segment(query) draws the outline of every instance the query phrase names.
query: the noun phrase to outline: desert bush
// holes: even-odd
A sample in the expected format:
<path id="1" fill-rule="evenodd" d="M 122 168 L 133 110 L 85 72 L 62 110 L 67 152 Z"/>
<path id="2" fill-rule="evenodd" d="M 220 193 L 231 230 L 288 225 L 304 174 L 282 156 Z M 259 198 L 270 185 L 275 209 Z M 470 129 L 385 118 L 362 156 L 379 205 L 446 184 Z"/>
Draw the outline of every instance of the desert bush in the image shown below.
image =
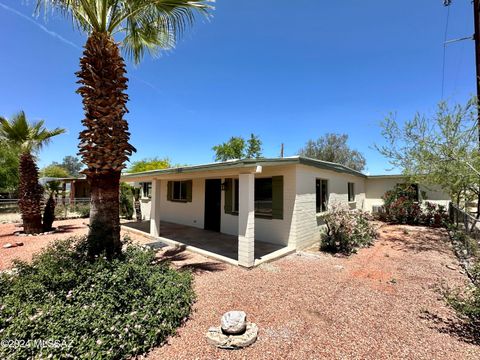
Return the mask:
<path id="1" fill-rule="evenodd" d="M 447 225 L 448 221 L 448 215 L 445 207 L 427 201 L 422 205 L 418 200 L 418 190 L 415 186 L 407 184 L 397 184 L 393 189 L 386 192 L 382 198 L 384 200 L 383 213 L 380 214 L 381 220 L 396 224 L 423 225 L 434 227 L 443 227 Z"/>
<path id="2" fill-rule="evenodd" d="M 414 186 L 406 184 L 397 184 L 393 189 L 386 192 L 383 197 L 385 214 L 386 221 L 395 223 L 416 225 L 420 223 L 422 213 L 417 197 L 418 197 L 417 190 Z"/>
<path id="3" fill-rule="evenodd" d="M 120 187 L 120 216 L 124 217 L 129 220 L 133 218 L 133 200 L 132 202 L 134 188 L 130 185 L 124 182 L 121 182 Z"/>
<path id="4" fill-rule="evenodd" d="M 449 222 L 449 218 L 445 206 L 444 206 L 426 201 L 423 206 L 422 211 L 421 224 L 432 227 L 446 227 Z"/>
<path id="5" fill-rule="evenodd" d="M 322 217 L 326 225 L 326 232 L 323 237 L 321 246 L 323 250 L 348 254 L 355 252 L 357 248 L 370 245 L 377 236 L 376 231 L 370 221 L 370 217 L 367 213 L 357 210 L 351 210 L 339 204 L 333 204 L 328 212 Z"/>
<path id="6" fill-rule="evenodd" d="M 132 244 L 126 245 L 121 257 L 109 260 L 103 257 L 88 258 L 86 254 L 85 238 L 71 239 L 56 242 L 34 258 L 31 263 L 16 262 L 16 274 L 0 274 L 0 343 L 0 358 L 12 359 L 47 358 L 121 359 L 137 356 L 164 342 L 189 315 L 194 296 L 191 286 L 191 275 L 187 272 L 179 272 L 170 268 L 168 264 L 156 262 L 154 252 Z M 50 346 L 35 346 L 39 340 Z M 30 345 L 18 347 L 18 343 Z"/>
<path id="7" fill-rule="evenodd" d="M 477 331 L 480 327 L 480 263 L 476 263 L 478 264 L 471 270 L 473 282 L 473 284 L 465 289 L 450 290 L 445 293 L 447 302 L 456 312 L 459 317 L 466 322 L 469 326 Z"/>
<path id="8" fill-rule="evenodd" d="M 81 218 L 88 218 L 90 215 L 90 204 L 88 203 L 78 203 L 73 207 L 73 211 L 77 213 L 78 213 Z"/>

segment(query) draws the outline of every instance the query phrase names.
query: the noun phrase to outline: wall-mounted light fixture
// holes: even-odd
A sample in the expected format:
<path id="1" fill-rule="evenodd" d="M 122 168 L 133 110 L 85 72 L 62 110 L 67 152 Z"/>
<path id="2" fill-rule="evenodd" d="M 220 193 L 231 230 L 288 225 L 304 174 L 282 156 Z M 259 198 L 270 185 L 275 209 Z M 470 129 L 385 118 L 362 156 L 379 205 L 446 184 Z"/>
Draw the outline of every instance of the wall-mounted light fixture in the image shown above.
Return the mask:
<path id="1" fill-rule="evenodd" d="M 226 191 L 228 187 L 228 185 L 226 181 L 223 181 L 223 183 L 221 183 L 221 189 L 222 191 Z"/>

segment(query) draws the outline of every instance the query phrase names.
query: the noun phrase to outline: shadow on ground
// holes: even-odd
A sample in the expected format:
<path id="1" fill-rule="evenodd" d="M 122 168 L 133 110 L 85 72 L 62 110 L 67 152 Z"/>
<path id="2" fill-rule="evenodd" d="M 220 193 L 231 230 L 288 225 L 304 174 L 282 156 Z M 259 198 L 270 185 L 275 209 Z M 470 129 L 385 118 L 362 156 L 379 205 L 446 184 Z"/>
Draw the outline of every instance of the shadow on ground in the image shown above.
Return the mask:
<path id="1" fill-rule="evenodd" d="M 480 333 L 477 326 L 464 321 L 458 319 L 446 318 L 440 316 L 429 311 L 425 310 L 419 317 L 430 322 L 430 328 L 435 329 L 442 333 L 448 334 L 455 337 L 464 342 L 475 345 L 480 345 Z"/>
<path id="2" fill-rule="evenodd" d="M 186 250 L 186 246 L 183 245 L 167 250 L 161 254 L 158 260 L 158 263 L 163 263 L 168 262 L 173 264 L 179 270 L 183 270 L 190 271 L 195 274 L 210 272 L 222 271 L 226 269 L 226 265 L 224 263 L 211 261 L 207 262 L 197 262 L 181 264 L 176 264 L 180 262 L 185 262 L 192 257 Z"/>
<path id="3" fill-rule="evenodd" d="M 408 230 L 396 229 L 393 231 L 389 231 L 388 236 L 384 236 L 385 241 L 392 243 L 392 248 L 399 251 L 416 253 L 427 252 L 435 252 L 449 255 L 451 251 L 446 245 L 445 237 L 440 229 L 430 229 L 417 227 L 413 230 Z M 432 234 L 432 230 L 436 232 Z"/>

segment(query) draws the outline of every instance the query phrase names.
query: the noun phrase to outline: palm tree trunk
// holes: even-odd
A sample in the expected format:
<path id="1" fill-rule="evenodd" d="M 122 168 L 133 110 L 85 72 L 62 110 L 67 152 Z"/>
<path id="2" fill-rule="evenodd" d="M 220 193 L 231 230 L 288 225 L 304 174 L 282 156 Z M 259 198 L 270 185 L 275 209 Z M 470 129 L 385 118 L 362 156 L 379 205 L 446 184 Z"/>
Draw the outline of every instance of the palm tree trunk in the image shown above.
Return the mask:
<path id="1" fill-rule="evenodd" d="M 19 175 L 19 199 L 18 204 L 22 215 L 24 232 L 28 234 L 38 233 L 42 232 L 41 213 L 41 202 L 43 195 L 43 189 L 38 180 L 38 169 L 32 156 L 30 153 L 24 153 L 20 156 Z"/>
<path id="2" fill-rule="evenodd" d="M 120 238 L 119 198 L 120 172 L 110 172 L 112 173 L 93 176 L 89 179 L 91 186 L 90 221 L 90 229 L 88 237 L 89 249 L 90 256 L 105 252 L 110 256 L 114 256 L 120 254 L 122 245 Z"/>
<path id="3" fill-rule="evenodd" d="M 128 80 L 125 76 L 125 65 L 117 44 L 112 37 L 105 33 L 93 32 L 87 40 L 83 56 L 80 61 L 80 70 L 77 74 L 81 86 L 77 91 L 83 98 L 85 117 L 82 122 L 85 128 L 80 134 L 79 152 L 87 168 L 83 171 L 86 175 L 91 187 L 90 229 L 88 237 L 90 254 L 95 255 L 105 251 L 110 255 L 120 254 L 121 250 L 119 218 L 119 183 L 121 170 L 125 167 L 125 163 L 135 149 L 129 143 L 128 123 L 123 117 L 128 111 L 126 107 L 128 97 L 125 93 Z"/>

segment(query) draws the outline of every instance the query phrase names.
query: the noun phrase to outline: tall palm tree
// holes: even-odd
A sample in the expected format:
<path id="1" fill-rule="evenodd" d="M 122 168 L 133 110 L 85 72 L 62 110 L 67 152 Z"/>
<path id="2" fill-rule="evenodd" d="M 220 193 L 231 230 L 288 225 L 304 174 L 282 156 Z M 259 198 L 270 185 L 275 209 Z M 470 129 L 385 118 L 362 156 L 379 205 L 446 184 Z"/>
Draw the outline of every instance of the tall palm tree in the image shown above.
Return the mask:
<path id="1" fill-rule="evenodd" d="M 49 143 L 52 137 L 64 133 L 65 129 L 57 128 L 53 130 L 45 129 L 43 120 L 33 123 L 28 122 L 24 112 L 22 111 L 12 117 L 10 121 L 0 116 L 0 140 L 8 144 L 13 148 L 17 148 L 20 154 L 19 175 L 19 199 L 18 203 L 22 215 L 24 231 L 29 234 L 34 233 L 38 233 L 42 231 L 41 209 L 41 202 L 43 195 L 43 188 L 38 182 L 38 168 L 35 162 L 34 154 L 44 146 Z"/>
<path id="2" fill-rule="evenodd" d="M 50 7 L 56 8 L 73 20 L 74 24 L 88 36 L 80 63 L 80 70 L 76 73 L 80 86 L 77 92 L 82 96 L 85 117 L 82 121 L 85 128 L 80 134 L 79 152 L 86 167 L 84 171 L 91 186 L 90 228 L 88 237 L 89 251 L 91 255 L 105 251 L 109 256 L 121 253 L 119 213 L 119 187 L 121 171 L 129 157 L 135 149 L 129 142 L 128 122 L 123 118 L 127 111 L 127 83 L 125 63 L 120 52 L 120 46 L 137 64 L 147 51 L 154 54 L 156 50 L 172 48 L 178 36 L 194 21 L 196 12 L 206 15 L 212 7 L 208 4 L 211 0 L 37 0 L 37 11 L 46 10 Z"/>

